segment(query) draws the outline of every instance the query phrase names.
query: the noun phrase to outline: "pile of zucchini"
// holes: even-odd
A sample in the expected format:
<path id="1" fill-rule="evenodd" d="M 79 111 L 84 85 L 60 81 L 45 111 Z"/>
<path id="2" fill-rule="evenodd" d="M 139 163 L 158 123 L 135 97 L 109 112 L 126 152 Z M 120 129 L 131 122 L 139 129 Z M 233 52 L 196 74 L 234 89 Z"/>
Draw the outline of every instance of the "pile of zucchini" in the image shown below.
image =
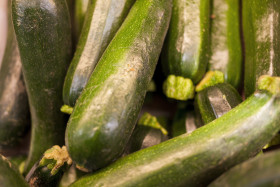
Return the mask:
<path id="1" fill-rule="evenodd" d="M 49 186 L 72 187 L 113 186 L 117 187 L 132 186 L 157 187 L 193 186 L 280 186 L 280 161 L 278 149 L 280 145 L 280 49 L 280 1 L 264 0 L 86 0 L 8 0 L 8 32 L 7 43 L 0 69 L 0 186 L 10 187 L 19 186 L 32 186 L 36 187 Z"/>

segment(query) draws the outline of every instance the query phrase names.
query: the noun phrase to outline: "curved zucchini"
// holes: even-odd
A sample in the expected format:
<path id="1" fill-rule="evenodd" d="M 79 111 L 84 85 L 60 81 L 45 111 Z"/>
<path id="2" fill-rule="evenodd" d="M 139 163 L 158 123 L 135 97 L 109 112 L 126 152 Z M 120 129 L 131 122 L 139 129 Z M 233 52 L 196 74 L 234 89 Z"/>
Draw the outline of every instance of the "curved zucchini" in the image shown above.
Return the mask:
<path id="1" fill-rule="evenodd" d="M 258 78 L 262 75 L 280 76 L 280 15 L 280 1 L 262 0 L 243 0 L 243 28 L 245 48 L 245 73 L 244 82 L 245 96 L 248 97 L 254 92 Z"/>
<path id="2" fill-rule="evenodd" d="M 209 187 L 222 187 L 227 186 L 242 187 L 246 186 L 255 187 L 267 186 L 271 187 L 275 187 L 280 186 L 280 150 L 275 152 L 270 152 L 252 159 L 236 166 L 230 170 L 225 173 L 209 185 Z"/>
<path id="3" fill-rule="evenodd" d="M 195 98 L 195 107 L 196 113 L 199 113 L 201 117 L 201 120 L 202 124 L 207 124 L 216 119 L 220 117 L 238 105 L 242 102 L 242 98 L 241 97 L 235 89 L 234 87 L 227 83 L 221 83 L 223 84 L 218 84 L 214 86 L 209 87 L 205 89 L 200 92 L 198 92 Z"/>
<path id="4" fill-rule="evenodd" d="M 5 52 L 4 55 L 0 71 L 0 150 L 17 144 L 22 137 L 27 131 L 27 130 L 30 125 L 30 116 L 29 111 L 28 100 L 25 86 L 22 74 L 22 66 L 15 34 L 14 31 L 11 14 L 11 0 L 8 0 L 8 33 Z"/>
<path id="5" fill-rule="evenodd" d="M 91 170 L 102 168 L 120 157 L 132 133 L 134 128 L 147 91 L 154 72 L 168 27 L 171 14 L 172 0 L 137 0 L 122 26 L 104 53 L 83 92 L 77 101 L 72 114 L 68 122 L 66 133 L 66 144 L 71 158 L 81 167 Z"/>
<path id="6" fill-rule="evenodd" d="M 149 148 L 138 151 L 120 159 L 109 166 L 95 173 L 83 177 L 70 186 L 72 187 L 79 186 L 123 186 L 121 187 L 130 186 L 205 186 L 228 169 L 257 154 L 262 148 L 280 129 L 279 123 L 280 121 L 280 99 L 279 90 L 276 95 L 271 93 L 267 90 L 262 90 L 255 93 L 242 103 L 221 117 L 189 134 L 184 134 Z M 280 89 L 280 84 L 278 79 L 277 88 Z"/>
<path id="7" fill-rule="evenodd" d="M 59 111 L 63 103 L 62 96 L 62 89 L 64 79 L 70 59 L 71 51 L 71 30 L 69 14 L 65 0 L 13 0 L 12 12 L 13 14 L 13 21 L 18 43 L 22 64 L 22 68 L 27 90 L 32 120 L 32 131 L 30 149 L 28 159 L 25 168 L 25 173 L 29 170 L 47 149 L 56 144 L 60 145 L 64 144 L 64 137 L 66 120 L 66 116 Z"/>
<path id="8" fill-rule="evenodd" d="M 28 173 L 25 179 L 29 184 L 30 186 L 35 187 L 47 187 L 54 186 L 52 187 L 58 186 L 59 183 L 63 175 L 64 171 L 65 171 L 72 165 L 72 161 L 64 145 L 61 149 L 59 146 L 53 146 L 53 147 L 47 150 L 44 154 L 41 160 L 34 165 Z"/>
<path id="9" fill-rule="evenodd" d="M 210 49 L 211 51 L 211 55 L 209 61 L 208 69 L 213 70 L 218 70 L 223 72 L 225 76 L 225 82 L 230 84 L 236 88 L 239 88 L 241 82 L 242 68 L 242 50 L 241 46 L 240 25 L 240 18 L 239 14 L 240 8 L 240 0 L 213 0 L 212 12 L 211 31 L 211 45 Z"/>
<path id="10" fill-rule="evenodd" d="M 77 0 L 73 3 L 75 4 L 74 7 L 75 11 L 74 12 L 74 26 L 73 24 L 74 29 L 75 39 L 78 41 L 79 38 L 81 33 L 82 28 L 84 24 L 85 14 L 86 16 L 87 9 L 89 2 L 89 0 Z"/>
<path id="11" fill-rule="evenodd" d="M 108 45 L 123 22 L 135 0 L 89 0 L 88 8 L 83 27 L 74 57 L 71 63 L 66 76 L 64 85 L 63 90 L 63 99 L 65 104 L 72 106 L 74 106 L 77 99 L 86 85 L 94 69 L 103 53 Z"/>
<path id="12" fill-rule="evenodd" d="M 1 155 L 0 156 L 0 182 L 1 186 L 6 187 L 28 187 L 29 185 L 27 184 L 22 176 L 17 169 L 13 166 L 11 162 L 8 161 L 8 159 Z"/>
<path id="13" fill-rule="evenodd" d="M 166 39 L 162 54 L 162 66 L 165 73 L 167 75 L 173 74 L 177 76 L 181 76 L 192 79 L 193 82 L 196 83 L 202 78 L 206 70 L 209 58 L 210 36 L 210 11 L 211 1 L 207 0 L 174 0 L 173 5 L 172 16 L 168 33 Z"/>

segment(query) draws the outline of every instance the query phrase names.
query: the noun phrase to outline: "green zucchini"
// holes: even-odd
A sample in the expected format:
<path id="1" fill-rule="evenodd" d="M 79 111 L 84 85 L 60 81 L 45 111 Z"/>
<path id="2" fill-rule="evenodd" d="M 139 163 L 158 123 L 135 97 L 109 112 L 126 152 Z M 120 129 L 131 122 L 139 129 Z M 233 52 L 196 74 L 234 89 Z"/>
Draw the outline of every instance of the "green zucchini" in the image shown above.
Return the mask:
<path id="1" fill-rule="evenodd" d="M 22 67 L 16 39 L 13 26 L 11 14 L 11 0 L 8 0 L 8 34 L 6 43 L 6 47 L 0 71 L 0 150 L 5 150 L 5 148 L 9 148 L 14 145 L 17 144 L 22 137 L 27 131 L 30 125 L 30 116 L 29 111 L 28 100 L 25 86 L 22 74 Z"/>
<path id="2" fill-rule="evenodd" d="M 173 5 L 172 16 L 168 33 L 166 39 L 161 58 L 163 70 L 167 76 L 168 75 L 173 74 L 174 75 L 192 79 L 193 82 L 196 83 L 202 78 L 206 70 L 209 58 L 210 36 L 210 17 L 211 1 L 207 0 L 173 0 Z"/>
<path id="3" fill-rule="evenodd" d="M 60 147 L 56 145 L 46 151 L 45 152 L 42 158 L 39 162 L 35 163 L 35 164 L 28 173 L 25 179 L 28 182 L 30 186 L 35 187 L 48 187 L 52 186 L 53 187 L 58 186 L 64 172 L 65 171 L 72 165 L 72 161 L 64 145 L 61 149 Z"/>
<path id="4" fill-rule="evenodd" d="M 123 186 L 121 187 L 130 186 L 205 186 L 228 169 L 257 154 L 262 148 L 280 129 L 279 123 L 280 121 L 280 92 L 273 94 L 268 89 L 255 92 L 252 96 L 236 107 L 221 117 L 189 134 L 184 134 L 154 146 L 138 151 L 120 159 L 106 168 L 102 169 L 95 173 L 83 177 L 70 186 L 72 187 L 79 186 Z M 280 89 L 280 80 L 272 84 L 277 84 L 277 88 Z"/>
<path id="5" fill-rule="evenodd" d="M 80 38 L 77 47 L 75 54 L 67 73 L 63 89 L 63 99 L 65 104 L 72 106 L 74 106 L 77 99 L 80 95 L 83 89 L 86 85 L 94 69 L 103 53 L 123 22 L 135 0 L 89 0 L 88 8 Z"/>
<path id="6" fill-rule="evenodd" d="M 27 187 L 29 186 L 19 172 L 12 164 L 8 159 L 1 155 L 0 156 L 0 182 L 1 186 L 6 187 Z"/>
<path id="7" fill-rule="evenodd" d="M 245 67 L 244 84 L 245 96 L 248 97 L 254 92 L 258 78 L 262 75 L 280 76 L 280 23 L 280 1 L 262 0 L 242 0 L 243 8 L 242 12 L 243 16 L 243 28 L 245 48 Z"/>
<path id="8" fill-rule="evenodd" d="M 162 142 L 167 140 L 168 138 L 167 136 L 163 134 L 161 130 L 154 128 L 149 126 L 137 125 L 134 130 L 128 143 L 125 149 L 123 156 L 127 155 L 139 150 L 156 145 Z"/>
<path id="9" fill-rule="evenodd" d="M 242 99 L 238 92 L 236 91 L 234 87 L 227 83 L 221 83 L 223 84 L 218 84 L 214 86 L 209 87 L 205 89 L 200 92 L 198 92 L 195 98 L 195 107 L 196 113 L 199 113 L 201 117 L 200 122 L 201 120 L 202 124 L 207 124 L 216 119 L 220 117 L 238 105 L 242 102 Z"/>
<path id="10" fill-rule="evenodd" d="M 70 155 L 74 162 L 81 167 L 90 170 L 102 168 L 120 157 L 132 133 L 134 128 L 147 91 L 154 72 L 168 27 L 171 15 L 172 0 L 137 0 L 128 15 L 122 26 L 104 53 L 83 92 L 79 98 L 69 119 L 66 131 L 66 144 Z"/>
<path id="11" fill-rule="evenodd" d="M 265 154 L 249 160 L 243 163 L 236 166 L 225 173 L 209 185 L 209 187 L 222 187 L 226 186 L 241 187 L 247 186 L 254 187 L 280 187 L 280 151 L 275 151 L 271 152 Z"/>
<path id="12" fill-rule="evenodd" d="M 13 0 L 12 9 L 13 21 L 18 43 L 22 63 L 22 67 L 24 78 L 26 84 L 32 120 L 32 131 L 30 149 L 27 162 L 25 166 L 25 173 L 29 170 L 47 149 L 54 145 L 63 145 L 66 122 L 66 116 L 59 111 L 63 103 L 62 94 L 62 89 L 64 80 L 71 57 L 71 28 L 69 14 L 65 0 Z"/>
<path id="13" fill-rule="evenodd" d="M 230 84 L 236 88 L 239 88 L 241 82 L 242 68 L 242 50 L 241 46 L 240 25 L 240 0 L 213 0 L 212 12 L 211 31 L 211 45 L 210 49 L 211 53 L 209 61 L 208 70 L 218 70 L 223 72 L 225 76 L 225 82 Z"/>
<path id="14" fill-rule="evenodd" d="M 85 14 L 86 16 L 87 9 L 89 2 L 89 0 L 77 0 L 73 3 L 75 4 L 74 7 L 75 11 L 74 12 L 74 26 L 73 24 L 74 29 L 75 39 L 78 41 L 79 38 L 81 33 L 82 28 L 84 24 Z"/>

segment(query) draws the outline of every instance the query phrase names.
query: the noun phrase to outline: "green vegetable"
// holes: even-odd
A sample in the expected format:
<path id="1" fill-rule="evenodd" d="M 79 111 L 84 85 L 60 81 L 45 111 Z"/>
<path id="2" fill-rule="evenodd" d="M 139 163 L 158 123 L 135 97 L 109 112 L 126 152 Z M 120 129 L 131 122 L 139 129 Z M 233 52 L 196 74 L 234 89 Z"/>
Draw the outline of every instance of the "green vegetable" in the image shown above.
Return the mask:
<path id="1" fill-rule="evenodd" d="M 69 13 L 67 8 L 66 1 L 58 0 L 49 1 L 47 0 L 13 0 L 12 9 L 13 21 L 18 43 L 22 64 L 22 68 L 27 90 L 32 120 L 32 131 L 29 155 L 25 167 L 25 175 L 35 163 L 40 158 L 44 151 L 54 145 L 64 145 L 64 139 L 66 116 L 59 111 L 63 103 L 62 96 L 62 88 L 67 69 L 71 56 L 71 34 Z"/>
<path id="2" fill-rule="evenodd" d="M 221 83 L 223 84 L 219 84 L 207 88 L 198 93 L 195 98 L 195 107 L 196 113 L 199 113 L 198 118 L 201 117 L 201 119 L 197 119 L 197 120 L 202 122 L 202 125 L 207 124 L 216 119 L 220 117 L 238 105 L 242 102 L 242 99 L 238 92 L 236 91 L 234 87 L 227 83 Z"/>
<path id="3" fill-rule="evenodd" d="M 225 173 L 209 185 L 209 187 L 222 187 L 227 186 L 242 187 L 246 186 L 255 187 L 264 187 L 268 186 L 271 187 L 275 187 L 280 186 L 280 172 L 279 174 L 280 166 L 280 151 L 275 151 L 277 152 L 272 152 L 256 157 L 236 166 L 230 170 Z"/>
<path id="4" fill-rule="evenodd" d="M 0 152 L 17 144 L 18 144 L 22 137 L 27 131 L 30 125 L 30 116 L 29 111 L 28 100 L 25 86 L 22 74 L 22 69 L 21 62 L 16 39 L 13 26 L 11 14 L 11 0 L 8 0 L 8 34 L 6 43 L 6 47 L 0 71 Z"/>
<path id="5" fill-rule="evenodd" d="M 257 80 L 261 75 L 280 76 L 280 23 L 279 25 L 280 19 L 279 15 L 280 13 L 280 1 L 262 0 L 243 0 L 243 28 L 245 48 L 245 67 L 244 82 L 245 96 L 247 97 L 251 95 L 256 88 Z"/>
<path id="6" fill-rule="evenodd" d="M 75 54 L 68 71 L 66 76 L 64 85 L 63 90 L 63 99 L 65 104 L 72 106 L 74 106 L 77 99 L 80 95 L 83 89 L 86 85 L 94 69 L 103 53 L 123 22 L 135 0 L 90 0 L 88 6 L 87 13 L 84 22 L 84 26 L 82 30 Z"/>
<path id="7" fill-rule="evenodd" d="M 220 83 L 224 83 L 224 74 L 222 72 L 218 71 L 208 71 L 205 75 L 204 77 L 199 83 L 196 87 L 195 90 L 197 92 L 199 92 L 208 87 L 210 87 Z"/>
<path id="8" fill-rule="evenodd" d="M 30 186 L 35 187 L 41 187 L 58 186 L 59 183 L 63 175 L 64 171 L 65 171 L 72 165 L 72 161 L 64 145 L 61 149 L 60 147 L 56 145 L 46 151 L 45 152 L 41 160 L 34 165 L 29 172 L 26 177 L 26 181 L 28 182 Z"/>
<path id="9" fill-rule="evenodd" d="M 0 182 L 1 186 L 6 187 L 27 187 L 29 186 L 19 172 L 12 164 L 8 159 L 1 155 L 0 156 Z"/>
<path id="10" fill-rule="evenodd" d="M 91 170 L 102 168 L 120 157 L 133 131 L 148 88 L 154 72 L 168 27 L 171 14 L 172 0 L 137 0 L 120 29 L 104 53 L 83 92 L 77 101 L 67 126 L 66 137 L 66 144 L 70 155 L 73 160 L 79 167 Z"/>
<path id="11" fill-rule="evenodd" d="M 147 126 L 157 129 L 161 130 L 161 132 L 165 135 L 169 134 L 168 133 L 167 130 L 163 127 L 161 125 L 158 121 L 156 117 L 146 112 L 147 113 L 144 113 L 141 117 L 138 122 L 139 125 Z"/>
<path id="12" fill-rule="evenodd" d="M 79 186 L 122 186 L 122 187 L 129 186 L 205 186 L 224 172 L 230 168 L 244 161 L 260 152 L 262 148 L 280 129 L 279 123 L 280 121 L 280 92 L 276 95 L 270 94 L 269 89 L 256 92 L 250 97 L 242 103 L 221 117 L 189 134 L 184 134 L 154 146 L 131 154 L 119 160 L 107 167 L 87 176 L 83 177 L 70 186 L 72 187 Z"/>
<path id="13" fill-rule="evenodd" d="M 74 17 L 74 24 L 73 26 L 75 30 L 75 37 L 78 42 L 82 29 L 83 25 L 84 25 L 84 21 L 88 6 L 89 2 L 89 0 L 76 0 L 75 3 L 74 8 L 75 6 Z"/>
<path id="14" fill-rule="evenodd" d="M 163 91 L 165 95 L 169 98 L 172 98 L 178 100 L 185 101 L 194 97 L 194 87 L 193 83 L 190 79 L 178 76 L 173 75 L 169 75 L 168 77 L 163 84 Z"/>
<path id="15" fill-rule="evenodd" d="M 218 70 L 224 73 L 225 77 L 225 82 L 229 83 L 236 88 L 239 88 L 241 82 L 242 68 L 242 50 L 241 46 L 240 25 L 240 13 L 239 15 L 240 7 L 240 0 L 213 0 L 212 16 L 211 29 L 211 55 L 209 61 L 208 69 L 213 71 Z"/>
<path id="16" fill-rule="evenodd" d="M 162 53 L 162 66 L 166 75 L 174 74 L 172 75 L 180 76 L 191 79 L 196 84 L 203 76 L 206 70 L 209 59 L 210 35 L 210 11 L 211 1 L 207 0 L 173 0 L 173 5 L 172 16 L 170 26 Z"/>

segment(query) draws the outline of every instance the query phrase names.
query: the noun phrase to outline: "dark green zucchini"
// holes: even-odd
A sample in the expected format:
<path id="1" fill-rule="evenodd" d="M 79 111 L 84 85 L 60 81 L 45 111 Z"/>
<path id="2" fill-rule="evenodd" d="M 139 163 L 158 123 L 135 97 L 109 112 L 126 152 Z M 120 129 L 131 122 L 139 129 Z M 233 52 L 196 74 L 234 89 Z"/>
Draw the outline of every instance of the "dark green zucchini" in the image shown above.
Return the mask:
<path id="1" fill-rule="evenodd" d="M 242 68 L 242 51 L 241 47 L 240 24 L 240 0 L 213 0 L 211 28 L 211 45 L 210 49 L 211 51 L 211 55 L 209 61 L 208 70 L 218 70 L 223 72 L 225 76 L 225 82 L 229 83 L 236 88 L 239 88 L 241 82 Z"/>
<path id="2" fill-rule="evenodd" d="M 240 163 L 257 154 L 262 148 L 280 129 L 279 123 L 280 121 L 280 80 L 277 81 L 272 83 L 267 90 L 258 91 L 242 103 L 221 117 L 189 134 L 184 134 L 149 148 L 138 151 L 120 159 L 106 168 L 102 169 L 95 173 L 83 177 L 70 186 L 72 187 L 79 186 L 123 186 L 205 186 L 224 172 L 230 168 Z M 274 86 L 279 90 L 274 94 L 271 93 Z"/>
<path id="3" fill-rule="evenodd" d="M 72 161 L 69 155 L 65 146 L 64 145 L 61 149 L 59 146 L 53 146 L 53 147 L 47 150 L 44 154 L 42 158 L 36 163 L 35 164 L 28 173 L 25 179 L 29 184 L 30 186 L 35 187 L 53 187 L 58 186 L 63 175 L 64 171 L 65 171 L 72 165 Z"/>
<path id="4" fill-rule="evenodd" d="M 172 19 L 171 17 L 170 27 L 166 39 L 161 58 L 162 64 L 163 69 L 166 75 L 172 74 L 177 76 L 181 76 L 192 79 L 193 82 L 196 83 L 202 78 L 206 70 L 209 58 L 210 36 L 210 11 L 211 1 L 207 0 L 174 0 L 173 2 Z"/>
<path id="5" fill-rule="evenodd" d="M 120 157 L 132 133 L 134 128 L 147 91 L 154 72 L 168 27 L 171 15 L 172 0 L 137 0 L 120 29 L 106 50 L 90 78 L 88 83 L 76 104 L 68 122 L 66 134 L 66 144 L 71 158 L 81 167 L 91 170 L 102 168 Z"/>
<path id="6" fill-rule="evenodd" d="M 15 31 L 17 38 L 22 63 L 22 67 L 24 78 L 26 84 L 32 120 L 32 131 L 30 149 L 28 159 L 25 168 L 25 173 L 29 170 L 47 149 L 54 145 L 63 145 L 66 122 L 66 116 L 59 111 L 63 103 L 62 96 L 62 89 L 64 80 L 71 56 L 71 30 L 69 14 L 65 0 L 13 0 L 12 12 Z"/>
<path id="7" fill-rule="evenodd" d="M 221 83 L 223 84 L 218 84 L 214 86 L 209 87 L 205 89 L 200 92 L 198 92 L 195 98 L 195 108 L 197 115 L 198 113 L 200 114 L 196 116 L 202 118 L 197 120 L 202 121 L 202 125 L 207 124 L 216 119 L 220 117 L 238 105 L 242 102 L 242 99 L 238 92 L 236 91 L 234 87 L 227 83 Z"/>
<path id="8" fill-rule="evenodd" d="M 28 100 L 25 86 L 22 74 L 22 67 L 16 39 L 13 26 L 11 14 L 11 5 L 12 1 L 10 0 L 8 2 L 8 34 L 6 43 L 6 47 L 0 71 L 0 150 L 5 150 L 5 148 L 9 148 L 14 145 L 17 144 L 22 137 L 27 131 L 30 125 L 30 116 L 29 111 Z"/>
<path id="9" fill-rule="evenodd" d="M 280 15 L 280 1 L 262 0 L 243 0 L 243 12 L 242 10 L 243 18 L 243 28 L 245 48 L 245 73 L 244 82 L 245 96 L 247 97 L 251 95 L 256 88 L 256 83 L 259 77 L 262 75 L 280 76 Z"/>
<path id="10" fill-rule="evenodd" d="M 256 157 L 236 166 L 225 173 L 209 185 L 209 187 L 223 187 L 227 186 L 240 187 L 248 186 L 253 187 L 280 187 L 280 151 L 275 151 L 277 152 L 272 152 Z"/>
<path id="11" fill-rule="evenodd" d="M 168 138 L 167 136 L 163 134 L 161 130 L 154 128 L 149 126 L 137 125 L 134 130 L 130 139 L 127 145 L 123 154 L 123 156 L 127 155 L 139 150 L 156 145 L 162 142 L 167 140 Z"/>
<path id="12" fill-rule="evenodd" d="M 75 38 L 78 42 L 78 40 L 80 36 L 81 32 L 84 22 L 85 16 L 87 11 L 88 3 L 89 5 L 89 0 L 75 0 L 74 5 L 74 10 L 75 8 L 74 15 L 74 23 L 73 27 L 74 27 Z"/>
<path id="13" fill-rule="evenodd" d="M 88 8 L 83 27 L 74 57 L 72 61 L 66 76 L 63 91 L 63 99 L 65 104 L 72 106 L 74 106 L 77 99 L 80 95 L 83 89 L 86 85 L 94 69 L 103 53 L 123 22 L 135 0 L 89 0 Z"/>
<path id="14" fill-rule="evenodd" d="M 4 187 L 27 187 L 29 186 L 25 181 L 21 174 L 19 172 L 12 164 L 8 159 L 1 155 L 0 156 L 0 185 Z"/>

